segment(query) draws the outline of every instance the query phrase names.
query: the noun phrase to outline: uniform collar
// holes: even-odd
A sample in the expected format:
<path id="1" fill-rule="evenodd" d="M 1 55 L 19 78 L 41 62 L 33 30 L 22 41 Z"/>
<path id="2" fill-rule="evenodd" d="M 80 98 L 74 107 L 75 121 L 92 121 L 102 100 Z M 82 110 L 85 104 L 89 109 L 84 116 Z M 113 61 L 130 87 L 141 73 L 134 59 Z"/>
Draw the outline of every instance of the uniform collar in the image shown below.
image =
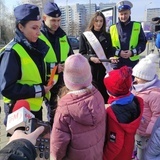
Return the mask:
<path id="1" fill-rule="evenodd" d="M 131 17 L 129 17 L 129 19 L 125 22 L 121 22 L 119 18 L 118 18 L 121 25 L 124 26 L 125 24 L 125 26 L 129 24 L 131 21 Z"/>

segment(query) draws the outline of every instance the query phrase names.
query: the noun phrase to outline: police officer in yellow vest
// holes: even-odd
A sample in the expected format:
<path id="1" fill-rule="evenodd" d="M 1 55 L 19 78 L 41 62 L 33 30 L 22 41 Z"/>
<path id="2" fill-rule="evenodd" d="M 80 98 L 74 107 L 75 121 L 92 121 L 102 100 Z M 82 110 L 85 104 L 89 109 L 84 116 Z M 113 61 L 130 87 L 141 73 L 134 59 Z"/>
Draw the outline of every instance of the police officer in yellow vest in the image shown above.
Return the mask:
<path id="1" fill-rule="evenodd" d="M 56 3 L 52 2 L 47 2 L 44 6 L 44 10 L 42 27 L 41 30 L 42 34 L 40 36 L 41 39 L 45 41 L 50 48 L 51 52 L 50 53 L 46 55 L 46 60 L 49 64 L 50 63 L 51 68 L 55 66 L 53 65 L 57 65 L 58 67 L 56 74 L 56 75 L 54 78 L 54 85 L 52 89 L 51 90 L 51 97 L 50 101 L 46 103 L 48 110 L 48 119 L 49 119 L 52 125 L 53 121 L 53 115 L 54 117 L 52 110 L 56 110 L 55 109 L 57 105 L 57 95 L 59 91 L 59 90 L 63 85 L 64 84 L 63 79 L 63 71 L 64 63 L 66 59 L 69 55 L 73 54 L 73 51 L 70 44 L 65 32 L 61 29 L 60 25 L 61 19 L 61 12 L 59 8 Z"/>
<path id="2" fill-rule="evenodd" d="M 146 42 L 147 42 L 142 28 L 140 23 L 139 22 L 131 21 L 131 16 L 130 18 L 131 13 L 131 9 L 133 6 L 131 2 L 129 1 L 124 0 L 117 3 L 118 15 L 118 23 L 115 24 L 110 27 L 110 31 L 111 35 L 112 43 L 115 50 L 115 56 L 119 57 L 119 63 L 118 63 L 116 68 L 119 68 L 125 65 L 126 65 L 133 68 L 138 62 L 139 60 L 139 54 L 143 52 L 144 51 L 146 46 Z"/>
<path id="3" fill-rule="evenodd" d="M 6 116 L 4 122 L 6 126 L 7 118 L 8 114 L 12 111 L 13 106 L 17 100 L 24 99 L 28 101 L 30 105 L 30 111 L 34 114 L 36 118 L 42 120 L 42 106 L 43 98 L 48 91 L 52 88 L 53 85 L 46 86 L 47 80 L 46 63 L 44 59 L 49 50 L 49 48 L 44 41 L 38 38 L 40 34 L 41 21 L 40 14 L 38 7 L 34 5 L 28 4 L 24 4 L 19 6 L 14 9 L 14 13 L 16 20 L 16 25 L 15 36 L 13 40 L 0 52 L 0 89 L 1 93 L 4 97 L 4 109 Z"/>

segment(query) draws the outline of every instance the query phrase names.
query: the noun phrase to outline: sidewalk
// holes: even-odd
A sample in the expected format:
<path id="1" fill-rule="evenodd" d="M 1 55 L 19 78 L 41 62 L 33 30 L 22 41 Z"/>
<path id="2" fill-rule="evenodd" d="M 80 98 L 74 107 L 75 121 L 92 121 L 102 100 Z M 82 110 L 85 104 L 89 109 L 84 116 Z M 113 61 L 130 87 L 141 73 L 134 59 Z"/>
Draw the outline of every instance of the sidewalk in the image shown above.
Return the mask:
<path id="1" fill-rule="evenodd" d="M 6 136 L 6 130 L 4 125 L 3 124 L 4 115 L 3 106 L 3 102 L 0 94 L 0 104 L 1 108 L 0 119 L 0 149 L 4 147 L 2 146 L 5 146 L 8 141 L 8 138 Z"/>

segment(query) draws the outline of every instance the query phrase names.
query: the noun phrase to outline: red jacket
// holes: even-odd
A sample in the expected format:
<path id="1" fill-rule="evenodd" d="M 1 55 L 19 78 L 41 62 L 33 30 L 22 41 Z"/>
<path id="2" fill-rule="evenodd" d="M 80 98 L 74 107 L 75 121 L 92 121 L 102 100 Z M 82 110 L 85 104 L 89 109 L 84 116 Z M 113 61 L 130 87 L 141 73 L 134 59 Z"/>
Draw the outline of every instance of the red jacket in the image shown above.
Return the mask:
<path id="1" fill-rule="evenodd" d="M 111 107 L 108 107 L 106 111 L 107 113 L 107 136 L 105 145 L 104 152 L 103 160 L 131 160 L 133 148 L 134 148 L 134 138 L 136 131 L 139 126 L 141 120 L 143 109 L 143 101 L 141 98 L 137 97 L 139 104 L 140 109 L 140 113 L 139 117 L 130 123 L 119 123 Z M 119 107 L 124 107 L 122 106 L 121 106 Z"/>

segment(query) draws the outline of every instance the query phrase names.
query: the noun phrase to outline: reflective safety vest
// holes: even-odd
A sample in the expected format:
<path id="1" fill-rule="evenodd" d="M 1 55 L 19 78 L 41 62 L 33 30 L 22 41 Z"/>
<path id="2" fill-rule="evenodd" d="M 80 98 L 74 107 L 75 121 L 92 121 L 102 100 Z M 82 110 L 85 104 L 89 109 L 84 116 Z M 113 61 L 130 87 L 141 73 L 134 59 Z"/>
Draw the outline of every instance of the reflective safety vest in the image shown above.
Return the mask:
<path id="1" fill-rule="evenodd" d="M 60 61 L 63 62 L 67 59 L 70 48 L 69 43 L 68 45 L 68 41 L 66 35 L 61 38 L 59 38 L 60 48 L 61 57 Z M 56 54 L 51 44 L 44 34 L 42 32 L 41 35 L 38 37 L 45 42 L 47 42 L 45 43 L 49 46 L 50 50 L 46 56 L 46 58 L 45 56 L 46 62 L 51 63 L 56 63 L 57 61 Z"/>
<path id="2" fill-rule="evenodd" d="M 55 65 L 56 62 L 57 64 L 57 59 L 56 54 L 50 42 L 42 32 L 41 35 L 38 37 L 42 40 L 48 45 L 50 49 L 49 50 L 49 51 L 46 56 L 45 59 L 47 63 L 51 63 L 52 69 Z M 60 38 L 59 37 L 60 49 L 60 53 L 61 57 L 60 62 L 64 62 L 67 59 L 70 48 L 70 45 L 68 43 L 67 37 L 66 35 L 64 36 Z M 54 77 L 54 83 L 55 85 L 58 80 L 58 74 L 55 74 Z"/>
<path id="3" fill-rule="evenodd" d="M 140 23 L 136 22 L 134 22 L 133 25 L 130 39 L 129 46 L 129 50 L 131 50 L 135 48 L 137 46 L 139 38 L 140 31 L 141 27 Z M 118 48 L 116 49 L 121 49 L 119 38 L 119 35 L 116 25 L 117 24 L 113 25 L 110 27 L 110 31 L 112 42 L 113 47 Z M 139 55 L 135 55 L 131 57 L 130 58 L 131 61 L 135 61 L 139 59 L 140 57 Z"/>
<path id="4" fill-rule="evenodd" d="M 42 80 L 38 69 L 36 65 L 25 50 L 20 44 L 16 43 L 15 43 L 12 48 L 12 49 L 16 51 L 16 52 L 19 56 L 21 61 L 21 69 L 22 75 L 21 79 L 17 81 L 17 83 L 22 84 L 27 84 L 31 86 L 42 83 Z M 39 111 L 42 105 L 43 99 L 43 97 L 37 97 L 33 98 L 24 99 L 27 100 L 29 102 L 31 111 Z M 5 103 L 9 103 L 11 100 L 5 97 L 3 97 Z"/>

